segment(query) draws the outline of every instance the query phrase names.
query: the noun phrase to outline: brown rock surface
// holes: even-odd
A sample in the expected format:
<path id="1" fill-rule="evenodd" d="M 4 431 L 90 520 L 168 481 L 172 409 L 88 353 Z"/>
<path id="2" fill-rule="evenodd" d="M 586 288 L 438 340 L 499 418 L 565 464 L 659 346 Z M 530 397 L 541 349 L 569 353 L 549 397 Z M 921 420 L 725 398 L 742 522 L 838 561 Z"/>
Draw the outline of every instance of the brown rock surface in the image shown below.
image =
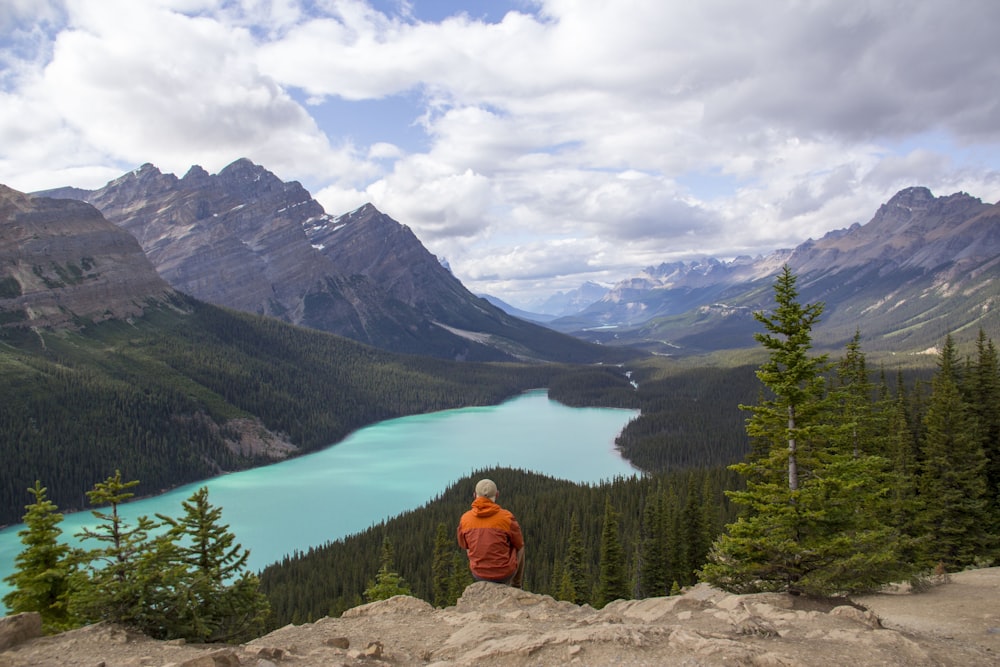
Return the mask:
<path id="1" fill-rule="evenodd" d="M 110 223 L 92 206 L 81 202 L 28 196 L 0 184 L 0 324 L 7 326 L 66 326 L 81 318 L 97 321 L 140 315 L 151 301 L 168 301 L 174 292 L 158 275 L 135 238 Z"/>
<path id="2" fill-rule="evenodd" d="M 918 595 L 900 591 L 858 598 L 854 604 L 825 603 L 778 594 L 733 596 L 700 584 L 678 597 L 615 602 L 600 611 L 554 600 L 550 597 L 485 583 L 471 585 L 455 607 L 435 609 L 423 601 L 403 596 L 349 610 L 340 619 L 325 618 L 311 624 L 285 627 L 239 647 L 220 647 L 156 641 L 107 625 L 96 625 L 56 636 L 31 639 L 0 653 L 0 667 L 72 665 L 106 667 L 232 665 L 263 667 L 351 665 L 547 667 L 566 665 L 750 665 L 767 666 L 820 665 L 979 666 L 1000 665 L 1000 635 L 995 624 L 1000 616 L 1000 567 L 954 574 L 949 581 Z"/>

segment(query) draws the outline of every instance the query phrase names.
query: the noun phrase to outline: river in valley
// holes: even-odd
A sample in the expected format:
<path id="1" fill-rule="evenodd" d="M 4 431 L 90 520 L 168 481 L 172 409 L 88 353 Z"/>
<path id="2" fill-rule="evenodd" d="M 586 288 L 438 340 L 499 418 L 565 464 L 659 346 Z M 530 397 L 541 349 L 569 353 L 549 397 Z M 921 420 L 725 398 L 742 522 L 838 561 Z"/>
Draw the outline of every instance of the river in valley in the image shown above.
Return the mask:
<path id="1" fill-rule="evenodd" d="M 182 514 L 181 502 L 202 486 L 208 486 L 210 503 L 223 509 L 222 520 L 250 552 L 249 566 L 254 572 L 294 551 L 300 551 L 365 530 L 376 523 L 426 504 L 452 483 L 478 469 L 501 466 L 524 469 L 575 482 L 592 483 L 638 473 L 614 448 L 614 439 L 638 411 L 600 408 L 569 408 L 547 398 L 546 391 L 536 389 L 496 406 L 457 409 L 390 420 L 363 428 L 336 445 L 308 455 L 264 467 L 228 474 L 124 505 L 120 510 L 131 520 L 140 515 L 162 514 L 177 517 Z M 23 548 L 16 533 L 24 527 L 18 524 L 0 531 L 0 580 L 13 571 L 15 557 Z M 90 512 L 68 513 L 60 525 L 68 542 L 84 526 L 92 526 L 96 520 Z M 11 589 L 0 581 L 0 597 Z M 82 545 L 91 549 L 97 544 L 91 539 Z M 25 491 L 25 504 L 32 498 Z"/>

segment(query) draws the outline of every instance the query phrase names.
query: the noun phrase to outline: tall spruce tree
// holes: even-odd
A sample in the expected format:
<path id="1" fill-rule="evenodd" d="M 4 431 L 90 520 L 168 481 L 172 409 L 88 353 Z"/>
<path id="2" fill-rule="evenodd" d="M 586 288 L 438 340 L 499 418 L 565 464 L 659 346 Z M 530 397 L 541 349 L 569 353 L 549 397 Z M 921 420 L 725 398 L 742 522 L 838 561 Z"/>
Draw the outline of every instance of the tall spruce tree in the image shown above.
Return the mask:
<path id="1" fill-rule="evenodd" d="M 897 560 L 897 543 L 890 528 L 880 521 L 886 494 L 885 460 L 843 446 L 838 430 L 836 402 L 828 395 L 824 373 L 830 368 L 826 355 L 812 356 L 812 330 L 823 310 L 823 304 L 799 304 L 794 273 L 786 265 L 775 282 L 775 313 L 754 315 L 767 331 L 754 336 L 770 354 L 756 374 L 771 395 L 756 406 L 744 407 L 753 413 L 747 424 L 747 433 L 761 445 L 746 462 L 731 467 L 746 478 L 746 491 L 728 492 L 733 501 L 748 509 L 716 540 L 701 575 L 706 581 L 732 592 L 787 591 L 819 595 L 874 590 L 908 572 Z"/>
<path id="2" fill-rule="evenodd" d="M 710 527 L 705 511 L 705 505 L 702 484 L 695 483 L 701 478 L 692 474 L 687 491 L 687 499 L 681 514 L 681 520 L 683 528 L 683 570 L 677 581 L 682 585 L 688 585 L 697 582 L 697 571 L 704 565 L 706 557 L 711 547 L 714 535 L 709 533 Z"/>
<path id="3" fill-rule="evenodd" d="M 978 433 L 987 463 L 986 473 L 987 497 L 991 519 L 992 533 L 1000 536 L 1000 368 L 997 351 L 992 340 L 980 329 L 976 344 L 976 359 L 966 383 L 968 387 L 969 403 L 976 420 Z"/>
<path id="4" fill-rule="evenodd" d="M 856 331 L 854 336 L 847 345 L 845 355 L 836 367 L 837 385 L 834 396 L 840 412 L 837 417 L 837 437 L 841 438 L 843 448 L 849 449 L 856 458 L 864 453 L 882 453 L 878 449 L 880 442 L 875 427 L 876 420 L 873 397 L 874 387 L 868 374 L 865 356 L 861 349 L 860 340 L 860 331 Z"/>
<path id="5" fill-rule="evenodd" d="M 432 600 L 435 607 L 442 608 L 454 603 L 449 594 L 454 562 L 455 543 L 445 523 L 439 523 L 436 531 L 432 563 Z"/>
<path id="6" fill-rule="evenodd" d="M 600 550 L 600 572 L 594 603 L 598 608 L 602 608 L 610 602 L 619 599 L 626 599 L 630 598 L 628 581 L 626 573 L 625 553 L 619 532 L 619 519 L 617 511 L 612 506 L 610 498 L 606 496 Z"/>
<path id="7" fill-rule="evenodd" d="M 557 599 L 568 601 L 581 605 L 589 602 L 588 593 L 590 589 L 586 569 L 581 529 L 578 515 L 574 512 L 571 518 L 570 531 L 567 541 L 566 553 L 561 568 Z"/>
<path id="8" fill-rule="evenodd" d="M 474 580 L 468 566 L 467 556 L 460 550 L 455 550 L 453 554 L 451 570 L 452 574 L 448 584 L 448 594 L 449 604 L 454 604 L 462 595 L 465 589 L 474 582 Z"/>
<path id="9" fill-rule="evenodd" d="M 960 569 L 990 554 L 991 541 L 988 531 L 986 461 L 974 414 L 960 392 L 961 374 L 958 370 L 954 342 L 949 334 L 939 355 L 938 370 L 932 381 L 931 393 L 923 421 L 924 432 L 921 443 L 922 458 L 918 484 L 920 507 L 916 522 L 924 549 L 924 565 L 931 566 L 941 563 L 948 569 Z"/>
<path id="10" fill-rule="evenodd" d="M 918 459 L 906 409 L 906 394 L 901 378 L 897 382 L 897 394 L 891 397 L 886 390 L 880 401 L 879 412 L 883 426 L 883 440 L 885 453 L 891 463 L 889 505 L 887 522 L 900 538 L 900 558 L 903 562 L 919 564 L 920 558 L 915 522 L 919 504 L 917 489 Z"/>
<path id="11" fill-rule="evenodd" d="M 56 505 L 47 498 L 47 489 L 36 480 L 34 487 L 27 489 L 35 501 L 27 506 L 23 520 L 25 528 L 18 533 L 25 548 L 15 557 L 15 571 L 4 580 L 12 586 L 12 590 L 3 597 L 3 603 L 11 613 L 39 612 L 44 632 L 56 632 L 73 627 L 74 622 L 67 607 L 71 591 L 70 581 L 74 566 L 70 557 L 70 547 L 58 540 L 62 532 L 59 526 L 63 518 Z"/>
<path id="12" fill-rule="evenodd" d="M 639 556 L 640 565 L 639 576 L 639 597 L 654 597 L 668 595 L 673 581 L 672 573 L 671 544 L 673 533 L 667 506 L 666 493 L 660 488 L 647 495 L 643 516 L 641 541 Z"/>
<path id="13" fill-rule="evenodd" d="M 178 519 L 156 515 L 169 528 L 164 539 L 158 543 L 168 567 L 175 572 L 175 581 L 179 582 L 164 621 L 164 632 L 171 637 L 204 642 L 234 642 L 254 638 L 262 630 L 269 611 L 267 599 L 259 590 L 259 582 L 256 575 L 245 570 L 249 552 L 238 543 L 227 525 L 221 524 L 222 509 L 209 503 L 207 487 L 201 487 L 182 504 L 185 513 Z"/>

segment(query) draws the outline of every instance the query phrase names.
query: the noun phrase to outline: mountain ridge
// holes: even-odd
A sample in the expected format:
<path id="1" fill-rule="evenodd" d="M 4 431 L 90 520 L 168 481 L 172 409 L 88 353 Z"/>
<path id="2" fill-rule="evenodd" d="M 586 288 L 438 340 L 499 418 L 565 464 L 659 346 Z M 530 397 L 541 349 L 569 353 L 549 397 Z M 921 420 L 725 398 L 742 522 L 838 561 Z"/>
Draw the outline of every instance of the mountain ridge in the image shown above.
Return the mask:
<path id="1" fill-rule="evenodd" d="M 81 197 L 101 210 L 109 220 L 135 236 L 160 274 L 176 289 L 202 300 L 341 335 L 387 350 L 461 360 L 537 360 L 583 362 L 622 359 L 622 350 L 607 350 L 512 316 L 468 291 L 420 242 L 411 230 L 368 204 L 342 216 L 330 216 L 297 181 L 284 182 L 263 167 L 241 157 L 213 176 L 195 164 L 180 180 L 148 163 L 91 192 L 65 187 L 36 195 Z"/>
<path id="2" fill-rule="evenodd" d="M 785 263 L 796 273 L 802 300 L 824 302 L 827 308 L 816 332 L 819 343 L 839 347 L 860 329 L 869 350 L 914 351 L 937 345 L 951 331 L 972 338 L 979 325 L 989 329 L 1000 325 L 1000 205 L 988 204 L 963 192 L 936 198 L 925 186 L 903 189 L 878 209 L 869 222 L 834 230 L 817 240 L 810 239 L 792 249 L 782 249 L 755 258 L 740 257 L 728 262 L 712 258 L 653 266 L 615 285 L 602 299 L 576 315 L 551 321 L 548 326 L 608 345 L 623 342 L 668 354 L 753 346 L 754 312 L 771 307 L 770 284 Z"/>

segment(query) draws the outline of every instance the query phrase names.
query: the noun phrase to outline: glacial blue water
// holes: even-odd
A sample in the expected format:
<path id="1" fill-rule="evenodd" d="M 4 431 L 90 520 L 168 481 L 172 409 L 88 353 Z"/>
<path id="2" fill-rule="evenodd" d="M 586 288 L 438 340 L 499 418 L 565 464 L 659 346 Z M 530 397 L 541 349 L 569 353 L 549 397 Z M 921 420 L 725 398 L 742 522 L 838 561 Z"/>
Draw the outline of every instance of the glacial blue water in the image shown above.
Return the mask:
<path id="1" fill-rule="evenodd" d="M 614 449 L 614 439 L 637 411 L 599 408 L 570 408 L 548 399 L 545 391 L 536 389 L 496 406 L 457 409 L 390 420 L 361 429 L 336 445 L 310 455 L 256 469 L 229 474 L 124 505 L 121 513 L 131 520 L 140 515 L 181 515 L 181 503 L 199 487 L 208 485 L 210 503 L 223 509 L 222 520 L 250 552 L 249 567 L 256 571 L 296 550 L 300 551 L 364 530 L 372 525 L 425 504 L 458 479 L 478 469 L 494 466 L 521 468 L 572 481 L 591 483 L 637 473 Z M 24 526 L 16 525 L 0 531 L 0 597 L 10 589 L 2 580 L 13 571 L 15 557 L 23 548 L 16 533 Z M 60 527 L 67 542 L 84 526 L 95 524 L 90 511 L 67 514 Z"/>

